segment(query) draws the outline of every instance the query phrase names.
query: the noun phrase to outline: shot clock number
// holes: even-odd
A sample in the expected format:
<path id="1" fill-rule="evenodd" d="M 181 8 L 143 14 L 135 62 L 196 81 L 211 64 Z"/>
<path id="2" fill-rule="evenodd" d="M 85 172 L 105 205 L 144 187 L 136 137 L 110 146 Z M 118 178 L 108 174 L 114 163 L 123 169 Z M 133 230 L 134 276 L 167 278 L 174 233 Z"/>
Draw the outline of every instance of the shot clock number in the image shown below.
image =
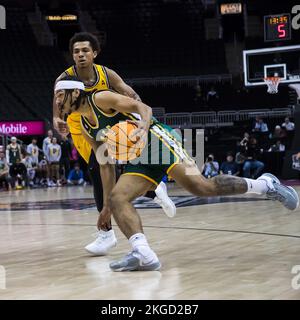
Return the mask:
<path id="1" fill-rule="evenodd" d="M 283 24 L 279 24 L 277 27 L 278 33 L 278 37 L 281 38 L 285 38 L 286 36 L 286 32 L 284 28 L 286 26 Z"/>

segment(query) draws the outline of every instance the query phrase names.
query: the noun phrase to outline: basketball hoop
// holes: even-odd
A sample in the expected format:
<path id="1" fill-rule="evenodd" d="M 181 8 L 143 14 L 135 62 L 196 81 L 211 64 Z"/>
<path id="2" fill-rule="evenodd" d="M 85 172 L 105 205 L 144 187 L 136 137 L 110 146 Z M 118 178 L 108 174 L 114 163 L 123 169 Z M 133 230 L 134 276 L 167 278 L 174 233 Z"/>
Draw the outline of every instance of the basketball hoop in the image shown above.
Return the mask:
<path id="1" fill-rule="evenodd" d="M 275 94 L 278 93 L 278 87 L 279 83 L 281 80 L 281 78 L 277 76 L 272 76 L 274 77 L 268 77 L 264 78 L 265 83 L 267 84 L 268 88 L 267 92 L 271 94 Z"/>

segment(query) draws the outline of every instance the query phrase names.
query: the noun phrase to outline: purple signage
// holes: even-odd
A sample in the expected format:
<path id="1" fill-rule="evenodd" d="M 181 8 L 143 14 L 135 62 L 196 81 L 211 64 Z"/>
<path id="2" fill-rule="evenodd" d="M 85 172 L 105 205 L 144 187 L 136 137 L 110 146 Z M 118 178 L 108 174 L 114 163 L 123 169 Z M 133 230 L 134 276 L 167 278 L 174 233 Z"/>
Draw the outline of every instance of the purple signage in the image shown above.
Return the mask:
<path id="1" fill-rule="evenodd" d="M 44 135 L 45 132 L 44 123 L 43 121 L 7 121 L 3 122 L 0 122 L 0 134 L 5 135 L 23 136 L 26 135 Z"/>

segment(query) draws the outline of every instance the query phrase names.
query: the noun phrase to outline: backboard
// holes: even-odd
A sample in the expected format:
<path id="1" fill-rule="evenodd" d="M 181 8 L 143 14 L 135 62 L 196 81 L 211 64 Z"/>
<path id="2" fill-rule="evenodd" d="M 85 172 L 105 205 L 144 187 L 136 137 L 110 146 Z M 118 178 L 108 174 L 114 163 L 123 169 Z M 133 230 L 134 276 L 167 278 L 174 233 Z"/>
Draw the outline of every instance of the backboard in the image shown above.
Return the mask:
<path id="1" fill-rule="evenodd" d="M 280 83 L 293 83 L 300 82 L 300 45 L 296 45 L 292 46 L 288 46 L 267 48 L 248 50 L 244 50 L 243 52 L 244 86 L 252 86 L 265 85 L 264 78 L 269 77 L 277 76 L 282 78 Z"/>

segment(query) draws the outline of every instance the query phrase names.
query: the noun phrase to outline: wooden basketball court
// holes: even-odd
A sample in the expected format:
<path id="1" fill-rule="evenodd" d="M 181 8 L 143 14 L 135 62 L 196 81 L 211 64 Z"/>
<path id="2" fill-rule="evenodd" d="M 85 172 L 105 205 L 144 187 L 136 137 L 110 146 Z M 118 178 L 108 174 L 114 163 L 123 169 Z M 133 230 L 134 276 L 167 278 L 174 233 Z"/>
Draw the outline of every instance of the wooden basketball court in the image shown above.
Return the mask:
<path id="1" fill-rule="evenodd" d="M 292 280 L 296 275 L 291 272 L 293 266 L 300 265 L 300 211 L 288 212 L 279 204 L 253 196 L 241 201 L 241 197 L 232 197 L 225 202 L 220 198 L 203 204 L 180 207 L 175 218 L 169 220 L 160 209 L 139 209 L 149 242 L 160 258 L 162 265 L 161 272 L 137 272 L 115 273 L 109 270 L 109 263 L 127 253 L 130 248 L 125 238 L 114 224 L 114 228 L 119 242 L 110 255 L 103 257 L 92 257 L 84 250 L 84 246 L 93 240 L 91 236 L 95 231 L 97 212 L 93 204 L 91 187 L 72 187 L 0 192 L 0 264 L 6 273 L 6 289 L 0 287 L 0 299 L 300 299 L 300 290 L 292 289 Z M 175 187 L 170 187 L 170 194 L 182 196 L 186 193 Z"/>

